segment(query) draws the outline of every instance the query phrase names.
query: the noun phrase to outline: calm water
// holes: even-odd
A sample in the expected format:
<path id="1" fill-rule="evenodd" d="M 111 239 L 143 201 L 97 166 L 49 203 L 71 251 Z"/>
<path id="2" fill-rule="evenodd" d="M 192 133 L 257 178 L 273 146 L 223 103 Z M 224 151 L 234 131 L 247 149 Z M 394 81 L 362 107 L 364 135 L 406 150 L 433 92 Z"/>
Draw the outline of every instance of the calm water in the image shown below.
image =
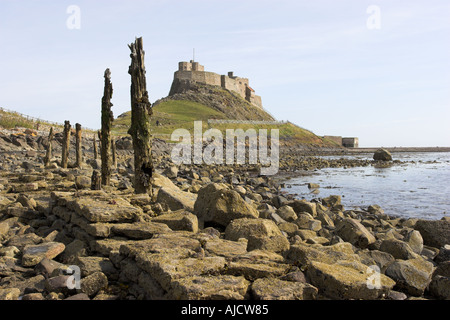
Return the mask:
<path id="1" fill-rule="evenodd" d="M 408 161 L 408 163 L 397 164 L 387 168 L 376 168 L 372 166 L 343 169 L 344 168 L 331 168 L 315 171 L 311 175 L 294 178 L 286 181 L 286 186 L 290 185 L 292 187 L 283 189 L 292 194 L 298 194 L 298 198 L 304 198 L 308 200 L 315 198 L 322 198 L 332 195 L 342 195 L 342 203 L 347 210 L 358 207 L 365 208 L 376 203 L 383 208 L 386 214 L 411 218 L 439 219 L 445 216 L 450 216 L 450 153 L 393 153 L 394 160 Z M 307 183 L 316 183 L 320 185 L 317 195 L 307 188 Z M 371 159 L 372 154 L 354 156 L 354 158 Z"/>

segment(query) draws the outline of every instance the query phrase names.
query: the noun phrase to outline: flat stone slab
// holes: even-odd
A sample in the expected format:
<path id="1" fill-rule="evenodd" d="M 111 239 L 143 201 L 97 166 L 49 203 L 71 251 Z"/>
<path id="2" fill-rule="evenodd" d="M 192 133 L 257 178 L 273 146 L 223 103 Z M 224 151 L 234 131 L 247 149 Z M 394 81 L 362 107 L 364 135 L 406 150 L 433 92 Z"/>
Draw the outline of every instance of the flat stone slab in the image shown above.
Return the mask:
<path id="1" fill-rule="evenodd" d="M 176 280 L 173 284 L 173 288 L 171 291 L 171 299 L 192 300 L 243 300 L 250 284 L 244 277 L 238 277 L 226 275 L 220 276 L 196 276 L 188 277 Z"/>
<path id="2" fill-rule="evenodd" d="M 358 262 L 348 263 L 347 265 L 331 264 L 314 261 L 308 265 L 307 274 L 312 284 L 316 287 L 321 289 L 325 295 L 335 299 L 358 299 L 369 300 L 378 299 L 389 292 L 395 285 L 395 281 L 383 274 L 376 274 L 368 267 Z"/>
<path id="3" fill-rule="evenodd" d="M 176 212 L 163 214 L 157 217 L 152 218 L 152 222 L 163 223 L 169 226 L 173 230 L 181 230 L 190 231 L 194 233 L 198 233 L 198 218 L 193 214 L 187 211 L 181 210 Z"/>
<path id="4" fill-rule="evenodd" d="M 155 279 L 161 286 L 164 290 L 169 291 L 173 288 L 173 283 L 175 280 L 182 279 L 192 276 L 208 275 L 219 274 L 224 268 L 226 263 L 225 258 L 221 257 L 187 258 L 180 257 L 176 251 L 172 251 L 172 255 L 168 252 L 155 254 L 149 254 L 141 253 L 136 256 L 137 265 Z"/>
<path id="5" fill-rule="evenodd" d="M 173 231 L 175 232 L 157 234 L 151 239 L 132 242 L 120 246 L 119 250 L 122 255 L 133 258 L 140 253 L 160 253 L 176 251 L 178 254 L 186 257 L 193 254 L 201 249 L 201 242 L 191 237 L 192 233 L 180 231 Z"/>
<path id="6" fill-rule="evenodd" d="M 153 222 L 136 222 L 134 223 L 128 223 L 116 224 L 112 226 L 111 230 L 114 234 L 127 237 L 127 238 L 139 240 L 152 238 L 155 234 L 166 233 L 172 231 L 166 224 Z"/>
<path id="7" fill-rule="evenodd" d="M 36 245 L 29 245 L 24 248 L 22 259 L 22 265 L 25 267 L 35 266 L 45 258 L 49 259 L 53 259 L 65 250 L 65 246 L 63 243 L 53 242 L 49 242 Z"/>
<path id="8" fill-rule="evenodd" d="M 141 208 L 132 206 L 127 200 L 119 197 L 113 197 L 108 195 L 102 191 L 91 191 L 90 190 L 76 193 L 66 192 L 51 192 L 52 206 L 61 206 L 77 213 L 81 216 L 85 218 L 90 222 L 112 222 L 121 223 L 138 221 L 138 217 L 143 213 Z"/>
<path id="9" fill-rule="evenodd" d="M 251 289 L 252 293 L 256 300 L 315 300 L 317 297 L 318 289 L 311 285 L 307 283 L 296 282 L 288 281 L 284 281 L 279 279 L 273 278 L 261 278 L 263 279 L 258 279 L 252 283 Z"/>

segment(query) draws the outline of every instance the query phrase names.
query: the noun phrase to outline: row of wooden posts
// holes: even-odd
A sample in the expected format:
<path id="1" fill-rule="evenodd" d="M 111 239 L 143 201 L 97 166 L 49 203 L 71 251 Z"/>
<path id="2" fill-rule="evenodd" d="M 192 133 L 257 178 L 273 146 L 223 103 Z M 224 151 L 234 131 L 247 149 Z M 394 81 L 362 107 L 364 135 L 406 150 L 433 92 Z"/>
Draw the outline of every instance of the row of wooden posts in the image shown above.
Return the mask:
<path id="1" fill-rule="evenodd" d="M 94 171 L 95 178 L 92 182 L 92 188 L 96 190 L 101 189 L 101 185 L 109 185 L 109 177 L 111 173 L 111 166 L 117 167 L 116 147 L 115 142 L 112 138 L 110 141 L 103 141 L 102 136 L 102 131 L 97 131 L 101 147 L 99 148 L 102 150 L 106 149 L 105 153 L 108 159 L 105 161 L 109 165 L 102 165 L 101 175 L 100 173 Z M 70 121 L 65 121 L 64 125 L 61 162 L 61 168 L 68 168 L 71 131 Z M 75 128 L 76 128 L 75 135 L 75 162 L 74 167 L 80 168 L 82 165 L 82 126 L 78 123 L 76 123 Z M 48 145 L 44 159 L 45 166 L 48 166 L 52 157 L 52 141 L 54 136 L 53 127 L 51 127 L 48 138 Z M 94 159 L 98 160 L 98 150 L 96 136 L 94 133 L 93 138 L 93 147 Z M 103 147 L 102 143 L 108 143 L 110 147 Z M 105 156 L 103 154 L 102 160 Z"/>
<path id="2" fill-rule="evenodd" d="M 136 38 L 134 43 L 129 45 L 131 52 L 131 64 L 128 72 L 131 76 L 131 125 L 128 131 L 132 138 L 133 142 L 135 171 L 134 180 L 134 185 L 135 193 L 147 193 L 151 194 L 151 185 L 150 181 L 153 171 L 153 165 L 151 155 L 151 145 L 150 122 L 152 111 L 148 96 L 148 92 L 146 88 L 146 84 L 143 43 L 142 38 Z M 115 144 L 112 140 L 111 135 L 111 130 L 113 119 L 113 113 L 111 109 L 113 105 L 111 102 L 113 91 L 111 80 L 111 73 L 109 68 L 105 70 L 104 77 L 105 81 L 102 101 L 101 120 L 101 129 L 98 133 L 100 142 L 101 166 L 101 172 L 94 170 L 92 177 L 91 189 L 100 190 L 102 185 L 110 185 L 111 170 L 111 166 L 116 164 L 116 159 Z M 66 120 L 64 125 L 63 136 L 61 168 L 67 168 L 68 164 L 71 128 L 70 122 Z M 81 125 L 77 122 L 75 135 L 76 139 L 76 157 L 75 166 L 80 167 L 82 163 L 81 138 Z M 52 140 L 54 135 L 52 127 L 48 137 L 49 142 L 44 162 L 47 167 L 52 156 Z M 97 159 L 98 155 L 96 140 L 94 134 L 94 158 Z"/>

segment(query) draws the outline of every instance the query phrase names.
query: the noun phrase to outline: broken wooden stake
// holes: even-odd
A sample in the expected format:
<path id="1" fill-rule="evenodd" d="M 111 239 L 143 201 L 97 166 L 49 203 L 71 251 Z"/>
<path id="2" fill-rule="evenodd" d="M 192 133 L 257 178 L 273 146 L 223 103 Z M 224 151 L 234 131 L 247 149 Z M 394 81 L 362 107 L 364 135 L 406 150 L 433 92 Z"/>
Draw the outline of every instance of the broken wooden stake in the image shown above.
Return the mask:
<path id="1" fill-rule="evenodd" d="M 80 168 L 82 163 L 82 135 L 81 124 L 77 123 L 76 124 L 76 136 L 75 134 L 76 140 L 76 158 L 75 167 L 76 167 Z"/>
<path id="2" fill-rule="evenodd" d="M 151 155 L 151 144 L 150 121 L 152 113 L 152 109 L 150 104 L 146 87 L 146 83 L 144 59 L 145 53 L 143 49 L 143 43 L 142 38 L 136 38 L 135 42 L 129 45 L 130 50 L 131 64 L 128 72 L 131 76 L 131 126 L 128 132 L 132 137 L 134 153 L 135 173 L 134 185 L 135 193 L 147 193 L 151 195 L 151 185 L 150 181 L 153 171 L 153 165 Z"/>
<path id="3" fill-rule="evenodd" d="M 101 134 L 101 173 L 102 185 L 110 185 L 111 167 L 111 134 L 110 134 L 113 118 L 113 113 L 110 108 L 114 105 L 111 102 L 113 91 L 111 80 L 111 73 L 109 69 L 106 69 L 104 75 L 105 81 L 104 90 L 104 94 L 102 99 Z"/>
<path id="4" fill-rule="evenodd" d="M 101 173 L 97 170 L 93 170 L 93 172 L 91 178 L 91 190 L 101 190 Z"/>
<path id="5" fill-rule="evenodd" d="M 96 135 L 94 133 L 93 138 L 93 145 L 94 159 L 97 160 L 98 158 L 98 152 L 96 139 Z"/>
<path id="6" fill-rule="evenodd" d="M 64 123 L 63 137 L 62 150 L 62 154 L 61 167 L 63 168 L 67 168 L 68 166 L 69 151 L 70 143 L 71 128 L 70 121 L 66 120 Z"/>
<path id="7" fill-rule="evenodd" d="M 49 166 L 51 158 L 52 158 L 52 142 L 54 134 L 53 129 L 51 126 L 48 138 L 48 145 L 44 159 L 44 163 L 45 167 Z"/>

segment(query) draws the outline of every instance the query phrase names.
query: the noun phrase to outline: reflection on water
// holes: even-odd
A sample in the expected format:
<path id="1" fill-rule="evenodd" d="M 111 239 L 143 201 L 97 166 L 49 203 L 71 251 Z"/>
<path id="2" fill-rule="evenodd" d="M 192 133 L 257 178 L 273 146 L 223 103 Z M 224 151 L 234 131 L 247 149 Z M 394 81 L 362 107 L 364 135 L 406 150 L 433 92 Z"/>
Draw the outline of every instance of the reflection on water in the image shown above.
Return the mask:
<path id="1" fill-rule="evenodd" d="M 408 161 L 407 163 L 397 164 L 387 168 L 376 168 L 372 166 L 352 168 L 329 168 L 316 171 L 309 176 L 303 176 L 286 181 L 286 186 L 290 185 L 292 187 L 283 189 L 304 199 L 322 198 L 331 195 L 341 195 L 343 205 L 348 209 L 378 204 L 383 208 L 386 214 L 412 218 L 439 219 L 450 214 L 450 153 L 393 153 L 394 160 Z M 307 188 L 308 183 L 318 183 L 321 187 L 313 193 Z M 358 154 L 358 158 L 370 159 L 372 155 L 362 156 Z"/>

